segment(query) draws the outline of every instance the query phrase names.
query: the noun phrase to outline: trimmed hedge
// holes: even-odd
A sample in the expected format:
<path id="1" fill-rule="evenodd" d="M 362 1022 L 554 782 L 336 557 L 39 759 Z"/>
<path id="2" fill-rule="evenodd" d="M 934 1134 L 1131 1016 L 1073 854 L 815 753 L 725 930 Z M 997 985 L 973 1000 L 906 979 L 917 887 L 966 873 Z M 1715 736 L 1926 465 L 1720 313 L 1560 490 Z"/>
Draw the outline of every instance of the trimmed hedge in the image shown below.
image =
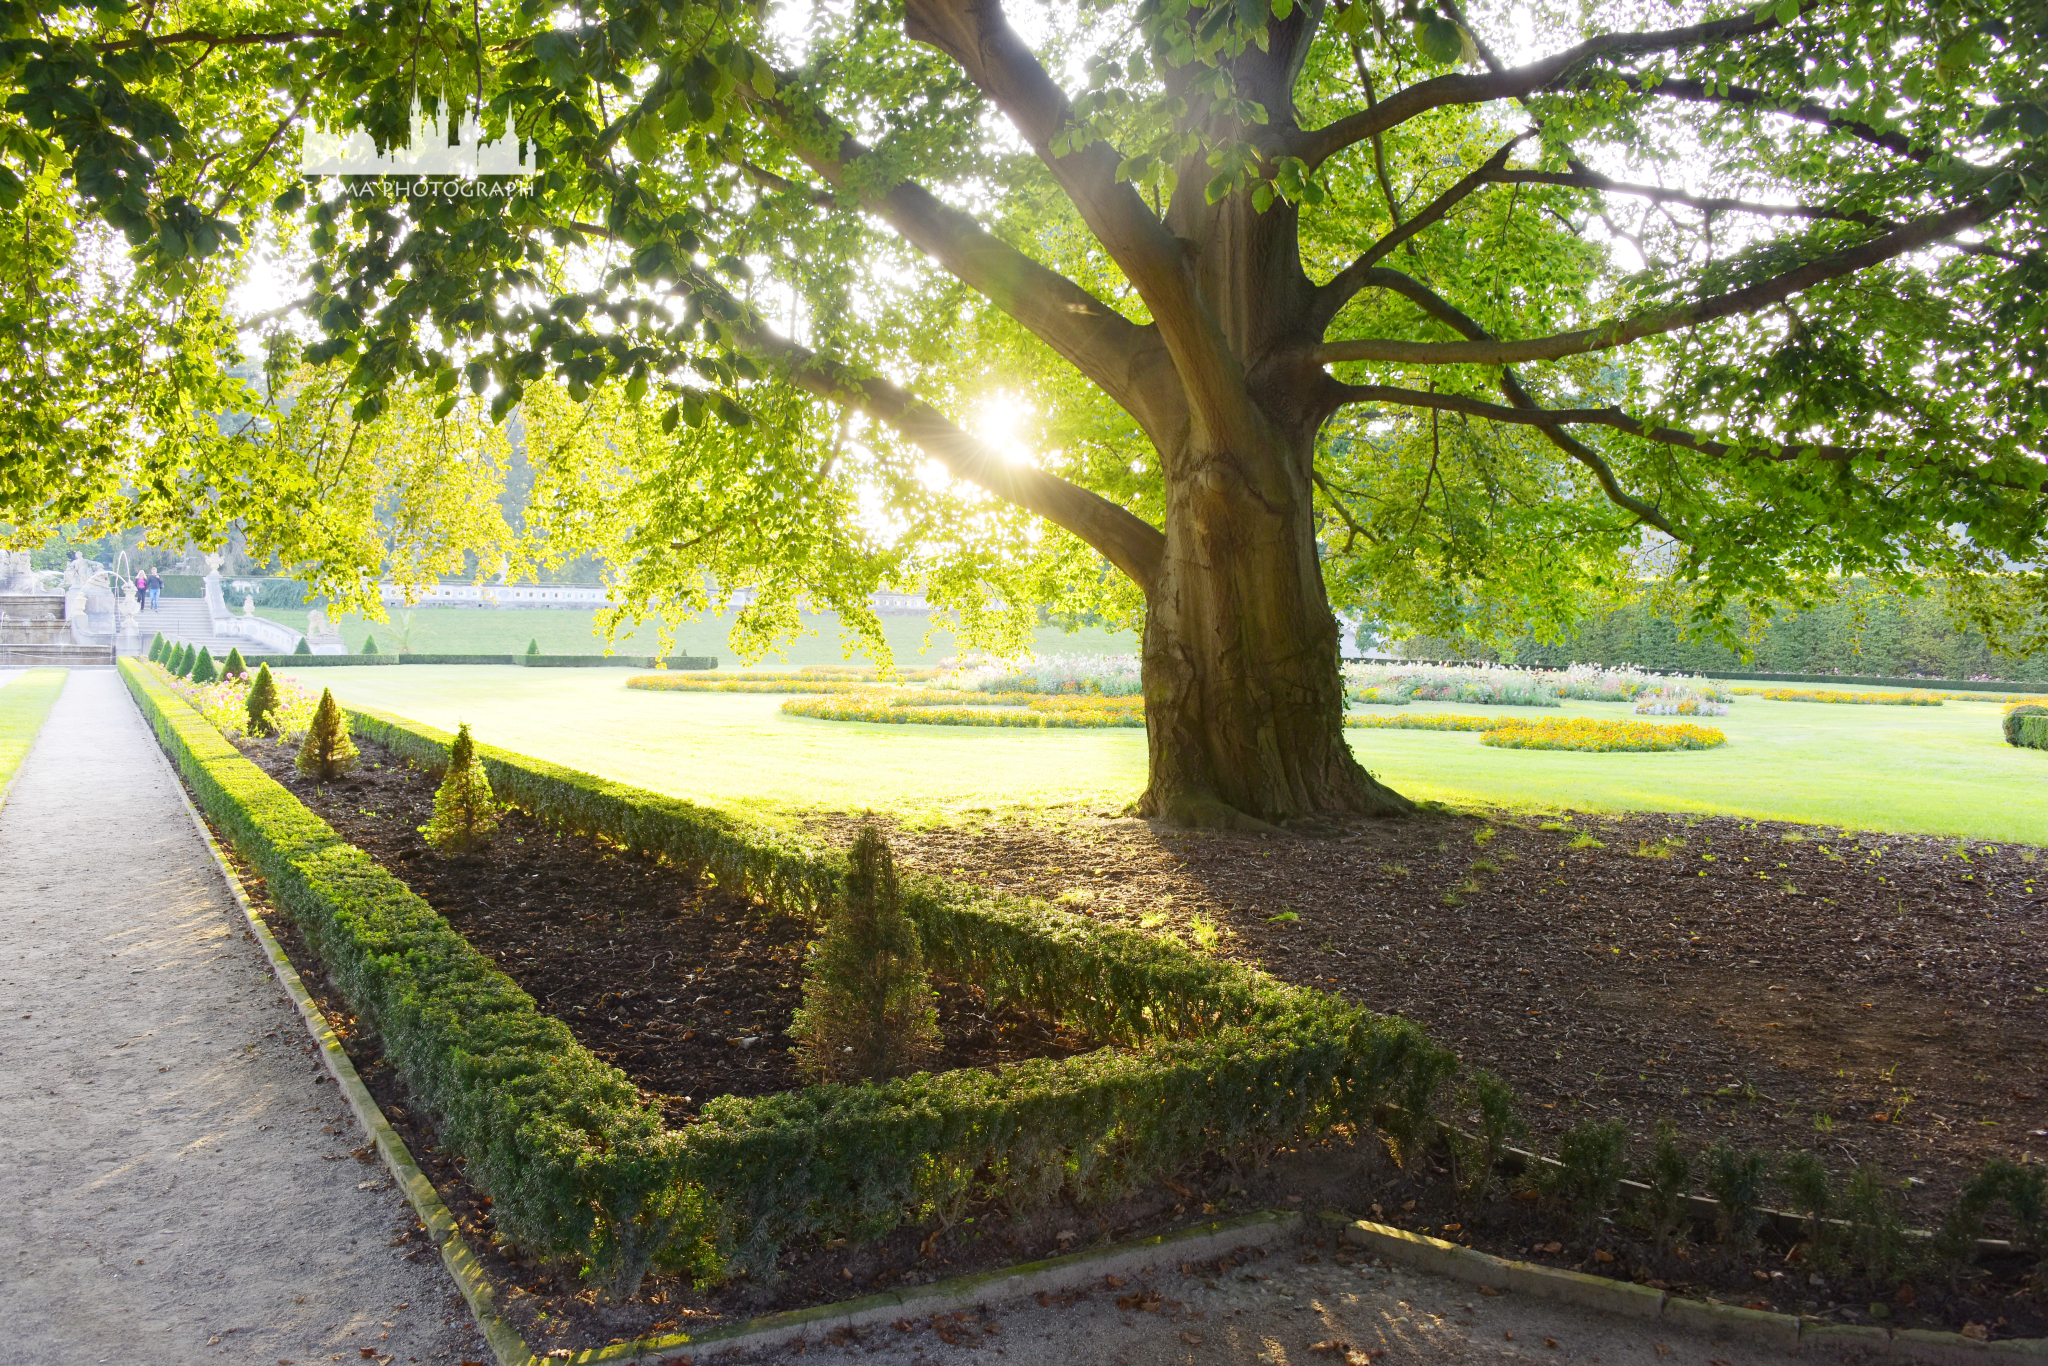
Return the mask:
<path id="1" fill-rule="evenodd" d="M 787 1243 L 824 1234 L 876 1237 L 906 1220 L 953 1214 L 971 1198 L 1000 1198 L 1014 1207 L 1116 1191 L 1183 1167 L 1207 1150 L 1270 1146 L 1308 1127 L 1340 1121 L 1367 1124 L 1391 1101 L 1402 1115 L 1423 1115 L 1456 1061 L 1405 1020 L 1371 1014 L 1235 964 L 1208 959 L 1174 940 L 1091 922 L 1039 902 L 1002 898 L 930 877 L 910 877 L 902 890 L 931 965 L 990 994 L 1080 1026 L 1117 1047 L 1074 1058 L 1026 1062 L 992 1073 L 972 1069 L 861 1086 L 822 1086 L 760 1098 L 714 1100 L 682 1135 L 675 1175 L 696 1193 L 678 1204 L 691 1213 L 663 1231 L 669 1257 L 682 1256 L 685 1236 L 700 1238 L 726 1267 L 766 1273 Z M 494 792 L 546 821 L 668 859 L 814 923 L 828 913 L 845 871 L 844 857 L 691 803 L 478 744 Z M 389 714 L 350 709 L 352 730 L 432 772 L 447 764 L 451 736 Z"/>
<path id="2" fill-rule="evenodd" d="M 875 1237 L 906 1221 L 954 1215 L 971 1199 L 998 1199 L 1017 1209 L 1064 1194 L 1088 1199 L 1173 1172 L 1210 1150 L 1258 1150 L 1319 1124 L 1425 1114 L 1456 1061 L 1404 1020 L 1374 1015 L 1149 935 L 1088 923 L 1039 903 L 1003 900 L 929 878 L 909 881 L 904 896 L 935 967 L 985 983 L 992 994 L 1082 1025 L 1119 1046 L 1077 1057 L 709 1102 L 696 1123 L 668 1132 L 622 1074 L 594 1058 L 401 882 L 337 836 L 141 666 L 123 659 L 122 675 L 203 804 L 305 931 L 344 997 L 378 1032 L 390 1057 L 492 1202 L 499 1233 L 539 1254 L 589 1258 L 619 1294 L 630 1294 L 651 1261 L 698 1270 L 770 1274 L 784 1246 L 814 1236 Z M 792 912 L 817 918 L 836 894 L 844 859 L 747 827 L 731 816 L 478 745 L 498 795 L 552 821 L 691 864 Z M 354 730 L 430 768 L 446 764 L 450 737 L 396 717 L 354 711 Z"/>
<path id="3" fill-rule="evenodd" d="M 265 662 L 282 667 L 348 667 L 386 665 L 508 665 L 524 667 L 620 667 L 642 669 L 658 667 L 655 656 L 554 656 L 407 653 L 368 655 L 361 654 L 307 655 L 250 654 L 244 657 L 253 666 Z M 717 668 L 717 658 L 681 656 L 660 661 L 660 667 L 676 670 L 704 670 Z"/>
<path id="4" fill-rule="evenodd" d="M 2048 749 L 2048 706 L 2025 703 L 2008 707 L 2002 719 L 2002 730 L 2007 743 L 2014 746 Z"/>
<path id="5" fill-rule="evenodd" d="M 118 664 L 128 688 L 209 817 L 265 881 L 271 898 L 289 912 L 325 965 L 338 991 L 373 1028 L 418 1099 L 440 1122 L 445 1142 L 468 1161 L 470 1177 L 491 1196 L 499 1233 L 536 1250 L 611 1260 L 636 1239 L 635 1219 L 673 1199 L 671 1171 L 679 1144 L 620 1071 L 600 1062 L 403 883 L 341 837 L 241 754 L 205 719 L 136 661 L 124 658 Z"/>

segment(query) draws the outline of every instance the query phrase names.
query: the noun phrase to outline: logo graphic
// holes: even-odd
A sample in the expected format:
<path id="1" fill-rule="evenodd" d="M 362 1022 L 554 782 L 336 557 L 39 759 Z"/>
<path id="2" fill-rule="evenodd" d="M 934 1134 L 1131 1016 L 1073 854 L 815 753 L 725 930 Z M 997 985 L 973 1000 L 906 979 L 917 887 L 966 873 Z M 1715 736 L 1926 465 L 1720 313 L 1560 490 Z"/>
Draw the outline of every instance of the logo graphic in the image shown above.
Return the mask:
<path id="1" fill-rule="evenodd" d="M 390 185 L 385 192 L 395 196 L 497 197 L 527 192 L 529 186 L 479 183 L 479 177 L 509 177 L 525 180 L 537 175 L 528 146 L 509 131 L 495 142 L 482 142 L 482 130 L 473 113 L 456 125 L 439 117 L 424 117 L 417 103 L 413 104 L 409 142 L 380 153 L 368 133 L 358 129 L 341 136 L 316 126 L 306 131 L 301 156 L 301 175 L 312 177 L 362 178 L 380 182 L 410 181 L 411 185 Z"/>

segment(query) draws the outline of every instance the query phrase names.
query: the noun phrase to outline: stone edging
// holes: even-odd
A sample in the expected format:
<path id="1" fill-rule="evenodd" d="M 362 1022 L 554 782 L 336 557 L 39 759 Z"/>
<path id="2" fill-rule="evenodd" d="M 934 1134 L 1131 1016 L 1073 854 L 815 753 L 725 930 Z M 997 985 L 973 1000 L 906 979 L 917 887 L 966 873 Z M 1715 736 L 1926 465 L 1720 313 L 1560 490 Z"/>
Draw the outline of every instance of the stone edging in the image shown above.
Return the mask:
<path id="1" fill-rule="evenodd" d="M 902 1291 L 881 1293 L 849 1301 L 774 1314 L 695 1335 L 674 1335 L 555 1357 L 578 1366 L 657 1366 L 677 1360 L 677 1353 L 726 1352 L 774 1347 L 813 1335 L 974 1307 L 1040 1292 L 1070 1288 L 1105 1275 L 1138 1275 L 1161 1263 L 1207 1260 L 1241 1248 L 1265 1245 L 1301 1226 L 1299 1213 L 1266 1211 L 1194 1226 L 1172 1233 L 942 1281 Z"/>
<path id="2" fill-rule="evenodd" d="M 151 744 L 279 982 L 298 1009 L 326 1067 L 432 1239 L 500 1366 L 539 1366 L 564 1359 L 579 1366 L 658 1366 L 681 1352 L 725 1352 L 769 1347 L 824 1332 L 949 1311 L 1066 1287 L 1103 1275 L 1129 1274 L 1163 1259 L 1200 1260 L 1267 1243 L 1301 1226 L 1299 1213 L 1263 1212 L 1204 1224 L 1173 1233 L 834 1304 L 774 1314 L 694 1335 L 676 1335 L 538 1358 L 515 1328 L 494 1311 L 495 1291 L 459 1230 L 459 1225 L 361 1080 L 340 1041 L 265 922 L 255 912 L 239 880 L 159 745 Z"/>
<path id="3" fill-rule="evenodd" d="M 2017 1366 L 2048 1366 L 2048 1339 L 1975 1340 L 1956 1333 L 1846 1325 L 1672 1295 L 1654 1288 L 1582 1273 L 1500 1258 L 1442 1240 L 1367 1221 L 1348 1221 L 1325 1216 L 1340 1224 L 1342 1241 L 1383 1258 L 1438 1275 L 1495 1290 L 1513 1291 L 1578 1307 L 1634 1318 L 1653 1318 L 1720 1340 L 1739 1338 L 1761 1346 L 1792 1350 L 1807 1347 L 1857 1350 L 1870 1355 L 1937 1366 L 1986 1366 L 1996 1362 Z"/>
<path id="4" fill-rule="evenodd" d="M 152 748 L 158 756 L 281 987 L 296 1006 L 326 1068 L 375 1145 L 391 1177 L 406 1195 L 501 1366 L 537 1366 L 537 1360 L 519 1333 L 493 1310 L 494 1290 L 460 1232 L 459 1225 L 363 1083 L 333 1029 L 262 918 L 256 914 L 235 872 L 224 858 L 215 837 L 192 802 L 180 778 L 152 734 Z"/>

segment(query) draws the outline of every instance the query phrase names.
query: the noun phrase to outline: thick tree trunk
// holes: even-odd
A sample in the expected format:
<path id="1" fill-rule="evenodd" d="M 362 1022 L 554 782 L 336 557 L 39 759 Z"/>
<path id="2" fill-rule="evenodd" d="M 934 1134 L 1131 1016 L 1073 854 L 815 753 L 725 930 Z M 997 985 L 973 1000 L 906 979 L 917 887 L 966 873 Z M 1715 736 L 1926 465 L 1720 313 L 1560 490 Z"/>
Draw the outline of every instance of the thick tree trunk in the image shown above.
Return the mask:
<path id="1" fill-rule="evenodd" d="M 1301 817 L 1342 813 L 1397 815 L 1413 808 L 1406 799 L 1377 783 L 1354 758 L 1344 734 L 1338 627 L 1327 600 L 1316 552 L 1307 458 L 1264 451 L 1247 457 L 1230 454 L 1184 455 L 1170 463 L 1165 562 L 1149 599 L 1142 655 L 1151 777 L 1139 813 L 1181 825 L 1256 829 Z"/>

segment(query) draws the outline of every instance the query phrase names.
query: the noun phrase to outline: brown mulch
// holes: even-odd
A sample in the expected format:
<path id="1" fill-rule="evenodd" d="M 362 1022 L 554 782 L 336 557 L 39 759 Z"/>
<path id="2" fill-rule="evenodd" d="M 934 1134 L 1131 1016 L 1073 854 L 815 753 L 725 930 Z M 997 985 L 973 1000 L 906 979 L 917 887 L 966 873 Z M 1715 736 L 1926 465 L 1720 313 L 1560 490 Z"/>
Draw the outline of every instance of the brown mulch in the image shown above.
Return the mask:
<path id="1" fill-rule="evenodd" d="M 1640 814 L 1548 820 L 1432 815 L 1401 821 L 1360 821 L 1333 839 L 1166 832 L 1131 819 L 1024 820 L 891 833 L 903 864 L 1068 903 L 1085 915 L 1191 935 L 1198 916 L 1221 930 L 1219 951 L 1420 1024 L 1472 1066 L 1495 1070 L 1519 1090 L 1539 1148 L 1585 1118 L 1622 1116 L 1642 1151 L 1664 1115 L 1692 1142 L 1774 1150 L 1815 1149 L 1840 1170 L 1871 1162 L 1913 1184 L 1908 1212 L 1925 1226 L 1987 1159 L 2048 1161 L 2048 859 L 2039 848 L 1723 819 Z"/>
<path id="2" fill-rule="evenodd" d="M 1868 1162 L 1911 1182 L 1908 1220 L 1925 1228 L 1987 1158 L 2048 1158 L 2048 1116 L 2038 1062 L 2048 1041 L 2048 863 L 2035 848 L 1684 817 L 1475 818 L 1437 814 L 1400 822 L 1361 822 L 1319 839 L 1180 833 L 1108 816 L 891 831 L 904 865 L 1059 900 L 1080 914 L 1186 936 L 1217 926 L 1220 952 L 1409 1019 L 1517 1087 L 1540 1150 L 1584 1118 L 1625 1118 L 1641 1158 L 1659 1117 L 1673 1117 L 1688 1145 L 1819 1151 L 1842 1172 Z M 487 858 L 443 861 L 416 834 L 431 810 L 432 783 L 365 744 L 366 771 L 325 790 L 290 771 L 288 751 L 256 746 L 250 755 L 422 894 L 596 1052 L 624 1069 L 681 1124 L 714 1094 L 759 1094 L 797 1084 L 781 1030 L 798 998 L 804 928 L 597 841 L 556 835 L 515 812 Z M 696 1290 L 670 1276 L 651 1279 L 645 1304 L 603 1310 L 572 1277 L 493 1245 L 488 1212 L 365 1038 L 350 1038 L 360 1068 L 467 1230 L 535 1345 L 583 1347 L 669 1325 L 688 1328 L 1009 1263 L 1293 1197 L 1469 1241 L 1494 1251 L 1856 1322 L 1878 1287 L 1807 1284 L 1771 1245 L 1765 1274 L 1699 1247 L 1697 1265 L 1653 1255 L 1617 1232 L 1574 1240 L 1549 1202 L 1496 1201 L 1464 1211 L 1435 1170 L 1394 1171 L 1376 1154 L 1307 1147 L 1248 1175 L 1217 1163 L 1114 1207 L 1051 1210 L 1016 1222 L 982 1210 L 978 1229 L 900 1230 L 875 1245 L 801 1250 L 775 1285 Z M 987 1017 L 977 992 L 952 984 L 942 1005 L 949 1067 L 1075 1052 L 1087 1042 L 1027 1017 Z M 1903 1327 L 1990 1323 L 1999 1337 L 2043 1327 L 2039 1290 L 2005 1267 L 1996 1284 L 1902 1292 L 1892 1319 Z M 852 822 L 832 817 L 818 832 L 843 841 Z"/>
<path id="3" fill-rule="evenodd" d="M 622 1069 L 648 1096 L 659 1098 L 669 1124 L 685 1123 L 715 1096 L 760 1096 L 805 1085 L 786 1031 L 800 1000 L 808 926 L 598 840 L 553 832 L 523 812 L 508 811 L 487 851 L 466 856 L 442 857 L 418 833 L 431 817 L 436 780 L 395 760 L 383 746 L 361 740 L 362 766 L 333 783 L 317 783 L 296 772 L 289 747 L 245 742 L 242 750 L 341 834 L 398 876 L 600 1058 Z M 1023 1059 L 1068 1056 L 1094 1046 L 1079 1032 L 1010 1007 L 991 1009 L 977 988 L 940 979 L 936 984 L 941 1045 L 934 1069 L 998 1066 Z"/>

